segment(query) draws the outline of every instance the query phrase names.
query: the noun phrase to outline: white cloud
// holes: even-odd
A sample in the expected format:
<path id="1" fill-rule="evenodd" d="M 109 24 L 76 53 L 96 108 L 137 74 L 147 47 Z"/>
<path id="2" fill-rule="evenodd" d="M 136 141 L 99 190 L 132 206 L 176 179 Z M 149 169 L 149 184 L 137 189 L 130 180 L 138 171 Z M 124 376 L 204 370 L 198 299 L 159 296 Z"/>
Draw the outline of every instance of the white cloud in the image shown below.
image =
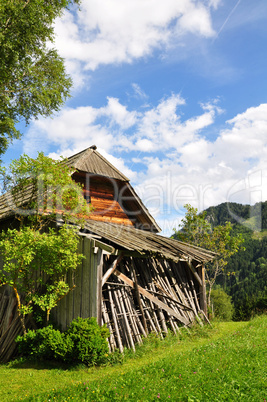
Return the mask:
<path id="1" fill-rule="evenodd" d="M 82 85 L 84 70 L 95 70 L 99 65 L 115 63 L 130 63 L 134 60 L 150 55 L 156 49 L 164 49 L 170 45 L 181 43 L 183 36 L 189 33 L 202 37 L 211 37 L 215 34 L 212 26 L 210 9 L 214 7 L 214 3 L 198 2 L 191 0 L 167 0 L 163 2 L 159 0 L 101 0 L 83 0 L 80 7 L 80 11 L 76 15 L 67 10 L 62 18 L 57 20 L 55 27 L 56 35 L 56 46 L 67 62 L 68 71 L 72 74 L 78 85 Z"/>
<path id="2" fill-rule="evenodd" d="M 134 91 L 135 97 L 142 99 L 147 99 L 148 97 L 147 95 L 141 88 L 137 83 L 133 83 L 132 86 L 132 87 Z"/>
<path id="3" fill-rule="evenodd" d="M 64 108 L 54 119 L 40 119 L 32 123 L 31 127 L 24 140 L 24 148 L 31 149 L 33 141 L 37 142 L 40 137 L 44 136 L 52 143 L 59 146 L 61 150 L 80 147 L 85 144 L 89 146 L 97 142 L 99 146 L 108 151 L 115 148 L 124 151 L 156 152 L 166 150 L 170 148 L 180 149 L 184 145 L 197 139 L 200 132 L 213 123 L 216 113 L 217 106 L 209 106 L 209 110 L 204 110 L 202 114 L 182 121 L 180 110 L 181 106 L 185 106 L 185 100 L 179 95 L 174 94 L 161 100 L 157 106 L 144 109 L 140 111 L 129 111 L 126 106 L 121 104 L 117 98 L 108 97 L 106 106 L 95 108 L 90 106 L 74 108 Z"/>
<path id="4" fill-rule="evenodd" d="M 138 133 L 141 138 L 137 141 L 136 145 L 139 150 L 144 151 L 143 144 L 147 147 L 147 138 L 151 139 L 150 143 L 154 145 L 149 146 L 150 150 L 166 150 L 170 148 L 180 149 L 185 144 L 196 138 L 199 132 L 213 123 L 216 113 L 219 108 L 215 105 L 209 104 L 209 107 L 205 106 L 203 114 L 181 121 L 181 114 L 176 112 L 178 107 L 185 105 L 185 100 L 179 95 L 172 95 L 172 96 L 161 101 L 157 107 L 148 110 L 143 115 L 138 126 Z"/>
<path id="5" fill-rule="evenodd" d="M 170 183 L 172 199 L 166 200 L 166 204 L 174 205 L 175 209 L 187 200 L 200 209 L 226 201 L 231 201 L 252 203 L 256 201 L 267 200 L 267 104 L 263 104 L 256 107 L 250 108 L 227 122 L 231 127 L 221 131 L 216 141 L 212 142 L 203 138 L 195 138 L 179 150 L 179 154 L 173 156 L 171 165 L 170 159 L 165 158 L 160 162 L 149 159 L 147 168 L 148 176 L 140 185 L 145 196 L 147 182 L 151 187 L 151 183 L 167 183 L 168 174 L 171 175 Z M 189 194 L 183 199 L 185 189 Z M 168 189 L 164 187 L 164 194 L 168 194 Z"/>
<path id="6" fill-rule="evenodd" d="M 207 8 L 202 4 L 191 3 L 187 5 L 186 12 L 184 12 L 182 16 L 179 20 L 178 31 L 182 33 L 186 32 L 190 32 L 196 34 L 200 34 L 201 36 L 208 37 L 212 36 L 214 32 L 211 28 L 210 17 L 209 13 L 207 12 Z"/>
<path id="7" fill-rule="evenodd" d="M 222 0 L 209 0 L 208 4 L 215 9 L 217 9 L 221 1 Z"/>
<path id="8" fill-rule="evenodd" d="M 134 171 L 129 168 L 126 164 L 122 157 L 118 158 L 111 154 L 106 152 L 105 149 L 99 148 L 98 147 L 98 151 L 111 163 L 127 177 L 132 181 L 136 180 L 137 176 L 137 172 Z"/>
<path id="9" fill-rule="evenodd" d="M 260 199 L 267 199 L 267 103 L 250 108 L 227 121 L 215 140 L 210 140 L 208 136 L 204 136 L 205 130 L 216 122 L 216 117 L 221 111 L 216 102 L 202 105 L 202 114 L 184 119 L 181 109 L 186 107 L 184 99 L 174 94 L 162 100 L 156 106 L 149 109 L 130 110 L 116 98 L 108 98 L 106 105 L 99 108 L 86 107 L 64 110 L 52 120 L 44 119 L 34 122 L 24 139 L 25 149 L 33 150 L 39 147 L 43 138 L 54 143 L 57 149 L 53 156 L 60 155 L 69 156 L 95 143 L 101 153 L 126 175 L 131 179 L 141 197 L 153 214 L 160 219 L 172 219 L 175 214 L 181 214 L 182 206 L 189 202 L 200 210 L 225 201 L 248 202 Z"/>
<path id="10" fill-rule="evenodd" d="M 62 152 L 69 148 L 81 150 L 95 143 L 96 139 L 99 146 L 103 146 L 107 150 L 112 143 L 112 135 L 106 127 L 102 127 L 97 121 L 99 114 L 99 110 L 88 106 L 86 107 L 79 107 L 75 109 L 67 108 L 63 110 L 57 116 L 52 119 L 44 119 L 42 118 L 33 122 L 24 140 L 24 151 L 31 155 L 35 153 L 34 143 L 40 139 L 44 138 L 52 144 L 59 147 L 59 152 Z"/>
<path id="11" fill-rule="evenodd" d="M 227 165 L 231 165 L 233 169 L 240 172 L 241 168 L 246 171 L 250 166 L 250 160 L 253 158 L 257 160 L 266 160 L 267 154 L 266 155 L 267 147 L 266 137 L 267 129 L 267 104 L 262 104 L 257 107 L 252 107 L 248 109 L 243 113 L 239 114 L 235 117 L 227 122 L 231 127 L 222 131 L 220 137 L 216 140 L 217 157 L 225 161 Z"/>
<path id="12" fill-rule="evenodd" d="M 137 116 L 137 112 L 129 112 L 125 106 L 120 103 L 118 99 L 108 97 L 108 105 L 100 110 L 100 115 L 102 110 L 103 111 L 103 115 L 105 115 L 111 118 L 111 122 L 114 123 L 118 124 L 121 128 L 122 129 L 127 129 L 132 126 L 136 123 Z"/>

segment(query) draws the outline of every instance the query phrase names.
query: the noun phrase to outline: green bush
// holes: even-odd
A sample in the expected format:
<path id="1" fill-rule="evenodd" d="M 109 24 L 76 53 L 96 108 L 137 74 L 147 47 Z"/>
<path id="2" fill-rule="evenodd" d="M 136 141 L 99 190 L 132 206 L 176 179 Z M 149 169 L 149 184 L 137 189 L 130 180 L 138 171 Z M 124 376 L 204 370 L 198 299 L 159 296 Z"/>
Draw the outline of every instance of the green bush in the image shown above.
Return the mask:
<path id="1" fill-rule="evenodd" d="M 211 291 L 211 301 L 213 305 L 214 316 L 220 320 L 226 321 L 230 321 L 231 320 L 233 316 L 234 308 L 231 302 L 231 296 L 227 295 L 222 289 L 216 289 Z"/>
<path id="2" fill-rule="evenodd" d="M 109 331 L 106 326 L 99 327 L 95 318 L 86 319 L 78 318 L 79 319 L 73 320 L 68 330 L 67 329 L 66 335 L 69 336 L 74 345 L 73 350 L 73 358 L 87 365 L 95 365 L 102 364 L 106 362 L 108 357 L 108 343 L 106 338 L 109 336 Z"/>
<path id="3" fill-rule="evenodd" d="M 99 327 L 95 318 L 85 319 L 78 318 L 72 322 L 69 328 L 65 333 L 55 329 L 50 325 L 40 329 L 28 331 L 27 335 L 18 336 L 16 340 L 20 354 L 28 359 L 41 360 L 54 360 L 71 363 L 83 363 L 89 366 L 102 364 L 108 361 L 108 343 L 106 339 L 109 335 L 109 331 L 105 326 Z"/>
<path id="4" fill-rule="evenodd" d="M 235 310 L 233 318 L 236 321 L 244 321 L 252 319 L 254 316 L 262 314 L 266 314 L 267 310 L 267 297 L 263 295 L 261 298 L 257 294 L 252 296 L 246 295 L 242 299 L 235 302 Z"/>
<path id="5" fill-rule="evenodd" d="M 73 348 L 73 344 L 70 338 L 65 336 L 65 334 L 53 328 L 51 324 L 49 326 L 39 329 L 35 331 L 31 330 L 25 335 L 17 337 L 16 342 L 18 343 L 19 353 L 23 356 L 29 359 L 54 360 L 65 361 L 68 357 L 72 355 Z"/>

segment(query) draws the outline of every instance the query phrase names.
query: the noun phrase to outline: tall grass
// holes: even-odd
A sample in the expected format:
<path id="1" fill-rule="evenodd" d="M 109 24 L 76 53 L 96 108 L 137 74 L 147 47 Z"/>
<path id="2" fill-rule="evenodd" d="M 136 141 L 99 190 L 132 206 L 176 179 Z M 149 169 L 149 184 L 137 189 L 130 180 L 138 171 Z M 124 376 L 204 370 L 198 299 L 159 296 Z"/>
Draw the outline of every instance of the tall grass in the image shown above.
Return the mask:
<path id="1" fill-rule="evenodd" d="M 123 363 L 115 366 L 89 370 L 77 369 L 70 371 L 59 370 L 55 376 L 56 369 L 51 369 L 54 374 L 54 382 L 46 390 L 42 390 L 42 384 L 28 389 L 23 388 L 23 392 L 19 393 L 14 390 L 5 395 L 6 399 L 0 400 L 47 401 L 115 401 L 187 401 L 257 401 L 262 402 L 267 399 L 266 385 L 267 381 L 266 364 L 267 359 L 266 350 L 267 316 L 262 316 L 248 323 L 223 323 L 212 330 L 205 328 L 190 336 L 184 335 L 179 338 L 169 337 L 163 343 L 154 337 L 142 347 L 138 349 L 136 356 L 130 356 L 131 352 L 127 353 Z M 4 366 L 0 370 L 1 378 L 5 370 L 19 370 L 23 387 L 29 382 L 23 381 L 30 373 L 34 376 L 37 370 Z M 39 370 L 41 375 L 39 377 L 40 381 L 45 381 L 48 370 Z"/>

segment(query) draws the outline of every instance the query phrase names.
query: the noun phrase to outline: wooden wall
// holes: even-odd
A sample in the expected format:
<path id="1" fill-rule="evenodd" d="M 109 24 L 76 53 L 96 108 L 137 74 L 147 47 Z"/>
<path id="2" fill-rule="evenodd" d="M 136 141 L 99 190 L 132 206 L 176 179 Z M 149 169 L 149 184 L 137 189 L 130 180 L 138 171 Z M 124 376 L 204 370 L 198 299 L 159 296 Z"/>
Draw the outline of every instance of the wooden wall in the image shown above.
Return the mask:
<path id="1" fill-rule="evenodd" d="M 121 188 L 121 184 L 118 180 L 106 178 L 101 176 L 85 174 L 80 172 L 73 175 L 73 179 L 77 182 L 81 183 L 84 187 L 84 197 L 91 203 L 93 210 L 90 216 L 90 219 L 95 220 L 115 223 L 133 226 L 135 219 L 130 219 L 123 207 L 119 202 Z"/>
<path id="2" fill-rule="evenodd" d="M 99 320 L 98 313 L 99 309 L 97 304 L 100 299 L 101 302 L 102 287 L 101 283 L 102 271 L 102 250 L 96 247 L 95 248 L 94 240 L 86 237 L 82 237 L 79 246 L 79 252 L 83 253 L 85 257 L 82 264 L 73 273 L 69 273 L 68 278 L 68 282 L 72 287 L 73 275 L 76 288 L 58 302 L 58 306 L 51 311 L 51 317 L 59 325 L 61 330 L 65 330 L 72 320 L 80 317 L 82 318 L 95 317 Z"/>

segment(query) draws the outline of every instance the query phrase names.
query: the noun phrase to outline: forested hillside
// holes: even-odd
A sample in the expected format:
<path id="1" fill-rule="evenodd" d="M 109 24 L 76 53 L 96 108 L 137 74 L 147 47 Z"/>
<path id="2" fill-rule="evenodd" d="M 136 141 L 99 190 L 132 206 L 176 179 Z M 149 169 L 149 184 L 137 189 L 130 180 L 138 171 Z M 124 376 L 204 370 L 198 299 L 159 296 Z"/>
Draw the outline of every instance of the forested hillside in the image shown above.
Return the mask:
<path id="1" fill-rule="evenodd" d="M 267 229 L 267 201 L 263 202 L 259 202 L 252 206 L 235 203 L 228 202 L 223 203 L 215 207 L 210 207 L 206 209 L 207 215 L 211 223 L 215 226 L 220 225 L 224 225 L 227 221 L 234 224 L 239 223 L 253 230 L 262 230 Z"/>
<path id="2" fill-rule="evenodd" d="M 207 217 L 213 226 L 223 225 L 229 220 L 233 225 L 233 235 L 241 232 L 244 238 L 243 248 L 230 258 L 224 274 L 218 277 L 217 284 L 221 286 L 232 298 L 235 308 L 234 319 L 248 319 L 253 314 L 267 309 L 267 210 L 267 202 L 262 202 L 252 206 L 233 203 L 225 203 L 206 209 Z"/>

